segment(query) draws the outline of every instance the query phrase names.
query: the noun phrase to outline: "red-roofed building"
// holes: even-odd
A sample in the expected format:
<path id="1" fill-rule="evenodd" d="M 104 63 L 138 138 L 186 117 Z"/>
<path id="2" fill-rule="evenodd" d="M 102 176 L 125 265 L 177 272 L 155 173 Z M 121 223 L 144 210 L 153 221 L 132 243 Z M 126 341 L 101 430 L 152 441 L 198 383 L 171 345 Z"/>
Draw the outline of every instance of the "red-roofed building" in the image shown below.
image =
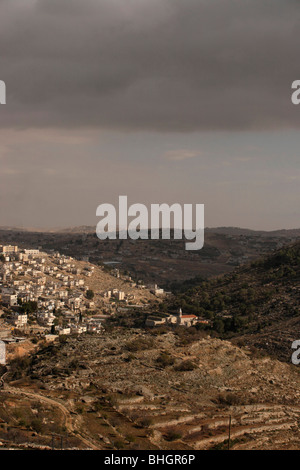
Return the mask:
<path id="1" fill-rule="evenodd" d="M 181 326 L 185 326 L 189 327 L 195 325 L 198 321 L 198 317 L 195 315 L 190 315 L 182 314 L 182 311 L 180 307 L 177 317 L 177 324 Z"/>

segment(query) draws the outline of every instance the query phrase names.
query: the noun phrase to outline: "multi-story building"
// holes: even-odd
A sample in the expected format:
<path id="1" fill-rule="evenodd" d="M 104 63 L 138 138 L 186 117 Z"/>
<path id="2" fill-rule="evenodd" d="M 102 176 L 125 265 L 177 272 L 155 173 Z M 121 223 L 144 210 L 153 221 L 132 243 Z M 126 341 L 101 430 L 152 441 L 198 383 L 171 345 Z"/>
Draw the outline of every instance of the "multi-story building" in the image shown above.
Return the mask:
<path id="1" fill-rule="evenodd" d="M 4 255 L 8 255 L 10 254 L 17 253 L 18 251 L 18 246 L 4 245 L 0 245 L 0 253 Z"/>
<path id="2" fill-rule="evenodd" d="M 9 294 L 2 294 L 2 304 L 9 307 L 16 306 L 18 305 L 18 300 L 17 295 L 7 293 Z"/>
<path id="3" fill-rule="evenodd" d="M 17 312 L 12 312 L 10 315 L 9 322 L 13 324 L 16 328 L 22 328 L 26 326 L 28 319 L 27 315 L 25 314 L 21 314 Z"/>

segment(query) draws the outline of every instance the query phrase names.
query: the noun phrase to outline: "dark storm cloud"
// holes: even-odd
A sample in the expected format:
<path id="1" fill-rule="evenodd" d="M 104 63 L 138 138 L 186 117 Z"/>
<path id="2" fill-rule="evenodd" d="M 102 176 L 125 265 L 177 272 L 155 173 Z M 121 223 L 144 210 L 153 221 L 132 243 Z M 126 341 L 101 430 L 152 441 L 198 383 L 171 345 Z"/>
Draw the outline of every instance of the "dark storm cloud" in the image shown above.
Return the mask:
<path id="1" fill-rule="evenodd" d="M 300 109 L 292 105 L 290 100 L 292 80 L 300 79 L 299 1 L 289 0 L 37 0 L 1 0 L 0 5 L 0 77 L 7 84 L 7 104 L 5 110 L 1 109 L 0 126 L 45 127 L 103 127 L 115 129 L 174 131 L 195 131 L 207 129 L 265 129 L 275 127 L 298 127 L 300 123 Z"/>

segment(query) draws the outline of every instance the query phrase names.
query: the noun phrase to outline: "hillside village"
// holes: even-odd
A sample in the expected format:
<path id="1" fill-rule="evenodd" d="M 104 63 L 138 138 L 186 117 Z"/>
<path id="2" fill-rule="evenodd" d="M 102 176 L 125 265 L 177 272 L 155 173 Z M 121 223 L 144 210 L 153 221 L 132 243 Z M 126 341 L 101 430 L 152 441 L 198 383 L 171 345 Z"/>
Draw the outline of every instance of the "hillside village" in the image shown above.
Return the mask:
<path id="1" fill-rule="evenodd" d="M 266 342 L 262 333 L 266 327 L 276 327 L 280 321 L 296 321 L 298 310 L 298 263 L 299 242 L 254 263 L 237 269 L 231 274 L 209 280 L 193 279 L 176 287 L 172 294 L 154 284 L 146 284 L 140 279 L 135 281 L 128 272 L 124 273 L 113 265 L 109 267 L 96 265 L 84 260 L 79 260 L 54 250 L 43 251 L 39 248 L 21 248 L 15 245 L 0 245 L 0 339 L 11 343 L 24 337 L 28 339 L 54 341 L 61 336 L 88 333 L 100 334 L 107 325 L 144 328 L 173 328 L 181 327 L 202 330 L 224 338 L 247 335 L 247 341 L 261 348 L 271 350 L 285 360 L 289 360 L 289 348 L 291 337 L 284 344 L 285 354 L 280 353 L 283 347 L 281 340 L 276 341 L 276 345 L 270 342 L 273 332 Z M 285 326 L 284 331 L 292 332 L 294 327 Z"/>
<path id="2" fill-rule="evenodd" d="M 155 286 L 150 290 L 141 283 L 135 283 L 130 276 L 123 275 L 115 268 L 109 274 L 102 269 L 87 262 L 78 261 L 71 257 L 62 255 L 56 252 L 49 254 L 36 249 L 21 249 L 17 246 L 9 245 L 0 245 L 0 279 L 1 299 L 0 322 L 0 338 L 9 337 L 12 331 L 42 336 L 49 341 L 56 339 L 59 335 L 80 334 L 88 332 L 99 334 L 103 328 L 103 323 L 120 309 L 134 308 L 142 309 L 163 292 Z"/>

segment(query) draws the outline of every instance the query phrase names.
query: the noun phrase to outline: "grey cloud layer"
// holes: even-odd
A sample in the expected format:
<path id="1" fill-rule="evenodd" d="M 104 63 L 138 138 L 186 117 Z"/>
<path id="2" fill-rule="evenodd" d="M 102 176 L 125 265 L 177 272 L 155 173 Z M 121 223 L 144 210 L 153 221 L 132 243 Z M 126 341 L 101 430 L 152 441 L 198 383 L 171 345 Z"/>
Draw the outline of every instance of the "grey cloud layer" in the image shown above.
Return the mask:
<path id="1" fill-rule="evenodd" d="M 0 78 L 6 81 L 8 94 L 6 108 L 0 112 L 0 126 L 45 127 L 99 127 L 115 129 L 173 131 L 196 131 L 208 129 L 266 129 L 274 127 L 298 127 L 300 123 L 300 109 L 292 105 L 290 100 L 292 80 L 300 79 L 299 42 L 299 2 L 294 0 L 37 0 L 0 0 Z"/>

